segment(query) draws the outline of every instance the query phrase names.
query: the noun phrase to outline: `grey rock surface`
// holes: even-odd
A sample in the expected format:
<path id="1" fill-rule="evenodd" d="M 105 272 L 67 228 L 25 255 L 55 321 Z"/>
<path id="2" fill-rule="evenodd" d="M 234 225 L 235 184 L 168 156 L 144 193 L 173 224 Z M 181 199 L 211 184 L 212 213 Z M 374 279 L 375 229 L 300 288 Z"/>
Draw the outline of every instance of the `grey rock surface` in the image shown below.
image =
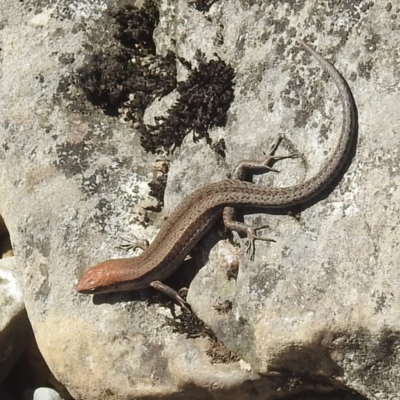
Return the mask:
<path id="1" fill-rule="evenodd" d="M 227 364 L 212 364 L 207 354 L 208 342 L 205 338 L 188 339 L 165 324 L 171 310 L 157 304 L 148 304 L 149 293 L 111 294 L 94 298 L 76 293 L 76 283 L 85 269 L 105 259 L 127 256 L 118 246 L 122 237 L 154 238 L 162 217 L 148 225 L 136 222 L 132 210 L 147 199 L 154 157 L 140 149 L 138 133 L 127 125 L 90 106 L 78 113 L 66 93 L 59 91 L 61 81 L 84 63 L 89 52 L 114 41 L 105 12 L 122 5 L 113 1 L 22 2 L 3 0 L 0 5 L 0 112 L 0 212 L 10 232 L 19 266 L 26 307 L 40 348 L 53 373 L 79 399 L 183 398 L 190 399 L 268 399 L 312 389 L 323 392 L 349 388 L 370 399 L 396 399 L 400 390 L 400 290 L 400 268 L 399 111 L 398 10 L 389 3 L 371 2 L 215 2 L 208 12 L 199 12 L 186 1 L 160 1 L 160 23 L 154 34 L 158 53 L 171 50 L 190 61 L 199 48 L 211 59 L 216 53 L 236 70 L 235 99 L 230 109 L 226 126 L 210 132 L 212 139 L 225 138 L 227 159 L 221 160 L 202 140 L 194 144 L 190 134 L 173 154 L 165 198 L 165 214 L 197 187 L 225 178 L 240 159 L 260 157 L 279 133 L 285 137 L 281 152 L 297 151 L 302 157 L 277 163 L 280 174 L 269 173 L 255 178 L 262 185 L 289 186 L 317 174 L 336 144 L 341 122 L 340 106 L 334 86 L 293 40 L 300 36 L 335 64 L 351 86 L 359 112 L 359 134 L 355 157 L 333 190 L 304 207 L 299 220 L 282 213 L 257 213 L 244 217 L 251 224 L 270 224 L 270 235 L 277 243 L 257 243 L 255 261 L 250 261 L 238 248 L 212 231 L 201 244 L 197 262 L 203 266 L 190 285 L 188 299 L 198 316 L 209 325 L 219 340 L 241 360 Z M 213 306 L 228 299 L 233 308 L 226 314 L 218 313 Z M 227 280 L 227 270 L 239 263 L 238 280 Z"/>
<path id="2" fill-rule="evenodd" d="M 32 334 L 29 322 L 24 305 L 21 288 L 18 279 L 19 271 L 15 257 L 0 259 L 0 384 L 4 380 L 9 372 L 25 349 Z"/>

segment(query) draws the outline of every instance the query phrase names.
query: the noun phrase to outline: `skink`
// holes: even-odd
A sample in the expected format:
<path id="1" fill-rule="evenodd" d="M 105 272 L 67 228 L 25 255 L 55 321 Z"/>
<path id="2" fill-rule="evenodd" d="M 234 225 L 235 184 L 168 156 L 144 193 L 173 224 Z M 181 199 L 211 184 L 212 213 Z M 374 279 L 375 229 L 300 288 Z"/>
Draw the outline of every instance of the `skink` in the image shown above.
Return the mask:
<path id="1" fill-rule="evenodd" d="M 161 283 L 177 269 L 194 246 L 224 213 L 224 222 L 227 227 L 246 234 L 251 241 L 262 239 L 255 234 L 256 229 L 233 220 L 234 209 L 244 207 L 284 208 L 304 203 L 317 195 L 333 181 L 347 160 L 352 143 L 355 136 L 356 110 L 351 92 L 347 84 L 338 71 L 327 61 L 304 42 L 299 41 L 303 48 L 310 53 L 329 74 L 337 87 L 342 105 L 343 117 L 341 133 L 338 143 L 333 153 L 320 172 L 310 179 L 297 185 L 282 188 L 262 187 L 249 182 L 241 181 L 245 170 L 256 168 L 268 168 L 270 162 L 280 158 L 272 155 L 262 162 L 247 162 L 239 164 L 233 179 L 213 183 L 197 190 L 187 197 L 175 208 L 149 247 L 138 257 L 107 260 L 91 268 L 84 273 L 77 286 L 79 292 L 89 294 L 140 289 L 153 286 L 173 296 L 182 304 L 182 299 L 171 289 Z"/>

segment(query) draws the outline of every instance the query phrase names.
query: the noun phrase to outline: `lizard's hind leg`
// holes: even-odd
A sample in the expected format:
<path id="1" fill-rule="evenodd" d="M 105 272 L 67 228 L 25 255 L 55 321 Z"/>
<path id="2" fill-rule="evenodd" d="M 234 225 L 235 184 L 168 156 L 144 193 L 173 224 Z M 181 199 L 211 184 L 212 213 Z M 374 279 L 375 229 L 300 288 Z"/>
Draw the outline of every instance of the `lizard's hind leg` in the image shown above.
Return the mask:
<path id="1" fill-rule="evenodd" d="M 268 228 L 268 225 L 262 225 L 257 227 L 253 227 L 237 220 L 237 213 L 235 207 L 224 207 L 223 214 L 223 221 L 226 228 L 230 230 L 233 230 L 247 237 L 246 248 L 246 253 L 250 254 L 250 258 L 254 260 L 255 244 L 254 246 L 255 240 L 259 240 L 272 242 L 276 241 L 274 239 L 266 238 L 257 235 L 255 231 Z M 248 171 L 257 170 L 266 170 L 276 172 L 280 172 L 269 165 L 276 161 L 284 159 L 297 157 L 296 153 L 285 156 L 276 156 L 275 153 L 283 138 L 279 136 L 277 140 L 272 145 L 269 152 L 264 160 L 260 161 L 243 161 L 238 164 L 232 176 L 232 179 L 237 180 L 244 180 Z"/>

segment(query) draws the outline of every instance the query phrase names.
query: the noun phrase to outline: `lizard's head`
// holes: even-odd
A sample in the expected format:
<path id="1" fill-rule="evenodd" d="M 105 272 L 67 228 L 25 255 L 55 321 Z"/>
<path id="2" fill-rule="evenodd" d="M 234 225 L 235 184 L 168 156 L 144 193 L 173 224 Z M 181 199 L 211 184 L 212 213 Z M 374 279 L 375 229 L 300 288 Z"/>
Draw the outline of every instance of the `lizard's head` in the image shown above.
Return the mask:
<path id="1" fill-rule="evenodd" d="M 87 270 L 83 275 L 79 281 L 77 287 L 77 291 L 84 294 L 91 294 L 109 292 L 112 285 L 112 280 L 113 282 L 110 266 L 110 261 L 105 261 Z"/>
<path id="2" fill-rule="evenodd" d="M 80 279 L 77 286 L 77 291 L 84 294 L 92 294 L 113 292 L 129 290 L 136 290 L 148 287 L 149 281 L 146 276 L 142 276 L 139 272 L 140 271 L 139 267 L 141 263 L 140 257 L 136 257 L 134 258 L 118 259 L 105 261 L 87 270 Z"/>

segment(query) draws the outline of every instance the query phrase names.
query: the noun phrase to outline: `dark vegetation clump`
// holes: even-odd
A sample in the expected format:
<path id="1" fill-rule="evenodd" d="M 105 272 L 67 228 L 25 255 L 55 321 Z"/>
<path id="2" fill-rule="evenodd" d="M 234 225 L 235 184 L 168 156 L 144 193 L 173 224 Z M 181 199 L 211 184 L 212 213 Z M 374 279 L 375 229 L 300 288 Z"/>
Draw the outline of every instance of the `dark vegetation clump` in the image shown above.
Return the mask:
<path id="1" fill-rule="evenodd" d="M 227 363 L 239 361 L 238 355 L 231 351 L 221 342 L 218 339 L 210 327 L 208 326 L 193 313 L 184 311 L 179 315 L 174 318 L 167 318 L 167 322 L 166 324 L 172 327 L 174 333 L 185 334 L 187 338 L 207 337 L 209 340 L 209 345 L 206 353 L 211 359 L 211 363 Z"/>
<path id="2" fill-rule="evenodd" d="M 202 320 L 197 317 L 194 313 L 184 311 L 174 318 L 167 317 L 167 324 L 173 328 L 173 332 L 176 333 L 185 334 L 187 338 L 191 338 L 206 337 L 214 338 L 214 334 L 210 327 L 207 326 Z"/>
<path id="3" fill-rule="evenodd" d="M 101 108 L 108 115 L 114 116 L 118 115 L 118 109 L 128 98 L 131 88 L 130 82 L 132 75 L 131 67 L 129 61 L 129 55 L 125 52 L 120 51 L 116 54 L 112 51 L 108 52 L 99 52 L 91 55 L 86 65 L 77 70 L 78 76 L 77 86 L 81 88 L 89 102 Z"/>
<path id="4" fill-rule="evenodd" d="M 217 0 L 196 0 L 190 2 L 194 7 L 196 10 L 204 12 L 208 12 L 210 8 Z"/>
<path id="5" fill-rule="evenodd" d="M 112 46 L 93 51 L 85 65 L 77 70 L 76 76 L 60 82 L 59 90 L 68 96 L 68 86 L 73 82 L 85 95 L 86 99 L 94 105 L 101 108 L 105 114 L 112 116 L 121 116 L 140 133 L 140 142 L 145 151 L 153 153 L 168 151 L 181 145 L 183 139 L 189 132 L 193 132 L 195 138 L 204 138 L 219 156 L 225 157 L 225 145 L 223 141 L 212 144 L 208 133 L 213 127 L 224 126 L 227 118 L 227 112 L 234 97 L 234 87 L 233 80 L 235 76 L 234 69 L 219 58 L 208 61 L 199 50 L 196 54 L 196 68 L 191 63 L 179 57 L 180 62 L 189 70 L 188 79 L 178 84 L 176 78 L 177 57 L 172 51 L 163 56 L 156 54 L 156 48 L 153 38 L 154 29 L 159 24 L 159 11 L 155 0 L 145 0 L 141 9 L 131 5 L 127 5 L 109 14 L 115 22 L 114 35 L 116 41 Z M 145 111 L 154 101 L 167 95 L 176 89 L 180 97 L 164 116 L 156 117 L 154 125 L 146 125 L 143 121 Z M 162 203 L 166 176 L 154 180 L 151 184 L 151 193 Z M 85 111 L 84 102 L 81 107 Z"/>
<path id="6" fill-rule="evenodd" d="M 107 115 L 118 116 L 123 106 L 129 99 L 129 94 L 135 94 L 129 108 L 134 108 L 136 112 L 130 112 L 128 119 L 136 121 L 141 119 L 145 110 L 155 98 L 165 96 L 176 88 L 176 59 L 173 53 L 169 52 L 165 57 L 157 56 L 153 39 L 153 32 L 159 21 L 159 15 L 157 5 L 151 0 L 147 0 L 141 9 L 128 5 L 111 14 L 117 25 L 114 37 L 119 41 L 119 45 L 112 49 L 98 51 L 91 55 L 87 64 L 78 70 L 77 86 L 81 88 L 91 103 L 102 108 Z"/>
<path id="7" fill-rule="evenodd" d="M 153 40 L 153 32 L 159 21 L 159 13 L 158 8 L 155 2 L 150 0 L 146 0 L 142 8 L 138 9 L 137 7 L 130 5 L 121 8 L 116 12 L 111 14 L 115 19 L 118 25 L 117 32 L 114 36 L 121 44 L 123 46 L 132 50 L 138 55 L 150 54 L 155 55 L 156 51 L 155 44 Z"/>
<path id="8" fill-rule="evenodd" d="M 117 51 L 101 52 L 92 54 L 87 64 L 77 71 L 79 77 L 77 83 L 91 103 L 102 108 L 107 115 L 115 116 L 119 115 L 123 106 L 129 99 L 129 95 L 133 93 L 134 97 L 130 105 L 136 112 L 129 112 L 129 120 L 140 120 L 146 108 L 158 97 L 164 96 L 171 92 L 176 86 L 176 62 L 174 54 L 170 52 L 166 57 L 155 56 L 135 57 L 128 50 L 122 49 Z"/>
<path id="9" fill-rule="evenodd" d="M 226 144 L 224 139 L 222 138 L 221 138 L 217 141 L 213 142 L 211 146 L 214 151 L 222 157 L 225 158 Z"/>
<path id="10" fill-rule="evenodd" d="M 188 61 L 180 59 L 181 63 L 191 69 L 187 80 L 178 84 L 177 90 L 180 95 L 179 99 L 169 111 L 167 117 L 160 117 L 156 119 L 156 126 L 146 126 L 147 135 L 142 134 L 142 145 L 147 151 L 155 152 L 159 147 L 169 148 L 174 145 L 179 146 L 187 133 L 191 131 L 200 138 L 205 137 L 208 143 L 212 144 L 207 131 L 216 126 L 224 126 L 226 122 L 227 112 L 234 97 L 234 87 L 233 80 L 235 76 L 233 68 L 220 59 L 207 62 L 204 55 L 198 51 L 196 57 L 199 66 L 194 69 Z"/>
<path id="11" fill-rule="evenodd" d="M 141 9 L 129 4 L 110 14 L 116 23 L 116 32 L 114 36 L 118 41 L 118 45 L 111 49 L 98 51 L 91 55 L 86 65 L 77 71 L 76 85 L 81 88 L 90 102 L 99 107 L 108 115 L 117 116 L 123 113 L 125 120 L 131 122 L 140 133 L 142 147 L 148 152 L 154 153 L 179 146 L 187 133 L 192 132 L 199 138 L 206 138 L 208 144 L 212 144 L 207 132 L 213 127 L 225 125 L 229 107 L 234 98 L 234 89 L 233 80 L 235 76 L 233 68 L 220 59 L 208 61 L 200 51 L 196 52 L 197 67 L 193 68 L 190 62 L 180 58 L 181 63 L 190 70 L 188 80 L 176 84 L 176 55 L 170 51 L 166 56 L 157 56 L 153 36 L 154 30 L 159 21 L 159 12 L 155 0 L 146 0 Z M 180 96 L 176 103 L 168 110 L 167 115 L 156 118 L 155 125 L 144 125 L 143 120 L 144 112 L 153 101 L 172 92 L 175 88 Z M 223 142 L 213 149 L 221 156 L 225 155 Z"/>
<path id="12" fill-rule="evenodd" d="M 149 196 L 151 196 L 157 199 L 159 203 L 159 207 L 160 206 L 164 205 L 164 196 L 167 180 L 167 174 L 164 174 L 160 176 L 157 176 L 157 178 L 152 180 L 148 185 L 150 189 Z M 159 211 L 158 207 L 155 211 Z"/>
<path id="13" fill-rule="evenodd" d="M 125 119 L 134 123 L 138 121 L 141 127 L 143 124 L 143 116 L 146 109 L 155 99 L 163 97 L 173 91 L 176 87 L 176 58 L 173 52 L 169 52 L 165 57 L 159 56 L 136 57 L 133 63 L 131 81 L 131 99 L 124 105 L 125 109 Z M 144 132 L 142 127 L 141 132 Z"/>

